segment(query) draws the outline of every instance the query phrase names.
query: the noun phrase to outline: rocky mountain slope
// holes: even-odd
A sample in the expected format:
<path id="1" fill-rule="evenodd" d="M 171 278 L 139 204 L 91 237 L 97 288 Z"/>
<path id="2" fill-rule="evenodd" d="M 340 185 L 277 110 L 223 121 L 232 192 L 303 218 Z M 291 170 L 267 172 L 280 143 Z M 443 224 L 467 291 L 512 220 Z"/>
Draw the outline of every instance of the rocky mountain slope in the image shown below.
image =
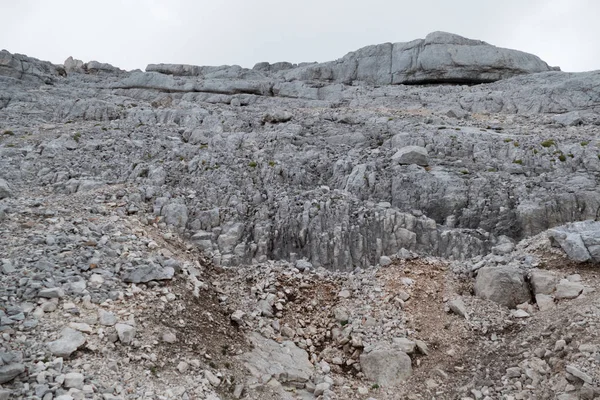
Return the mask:
<path id="1" fill-rule="evenodd" d="M 63 66 L 4 51 L 0 55 L 0 398 L 80 399 L 170 398 L 479 399 L 592 399 L 600 397 L 599 287 L 600 225 L 599 175 L 600 171 L 600 72 L 564 73 L 532 55 L 437 31 L 418 41 L 365 47 L 332 62 L 318 64 L 260 63 L 253 68 L 150 64 L 145 71 L 124 71 L 105 63 L 68 59 Z"/>

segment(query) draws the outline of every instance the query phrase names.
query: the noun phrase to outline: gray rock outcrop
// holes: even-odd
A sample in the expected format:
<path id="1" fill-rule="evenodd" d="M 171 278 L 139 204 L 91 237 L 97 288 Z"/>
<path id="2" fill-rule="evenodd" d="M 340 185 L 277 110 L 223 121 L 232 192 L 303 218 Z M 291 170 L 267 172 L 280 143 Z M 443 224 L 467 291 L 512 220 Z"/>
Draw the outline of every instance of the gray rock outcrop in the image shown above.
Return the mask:
<path id="1" fill-rule="evenodd" d="M 348 54 L 338 61 L 299 68 L 283 72 L 287 80 L 317 80 L 350 83 L 354 81 L 361 81 L 378 85 L 404 84 L 453 83 L 473 84 L 493 82 L 519 75 L 549 71 L 553 69 L 536 56 L 519 51 L 495 47 L 482 41 L 468 39 L 457 35 L 443 32 L 433 32 L 424 39 L 420 39 L 405 43 L 388 43 L 366 47 Z"/>
<path id="2" fill-rule="evenodd" d="M 563 249 L 570 259 L 579 262 L 591 261 L 596 263 L 600 263 L 600 221 L 587 220 L 585 221 L 571 223 L 551 229 L 548 233 L 551 240 Z"/>

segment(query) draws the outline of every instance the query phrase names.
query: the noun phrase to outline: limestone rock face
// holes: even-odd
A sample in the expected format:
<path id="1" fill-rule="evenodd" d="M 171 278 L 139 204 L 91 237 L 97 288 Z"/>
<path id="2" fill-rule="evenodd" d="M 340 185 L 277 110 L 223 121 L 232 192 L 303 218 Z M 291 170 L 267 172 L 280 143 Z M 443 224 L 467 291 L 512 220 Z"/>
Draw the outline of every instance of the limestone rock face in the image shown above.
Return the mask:
<path id="1" fill-rule="evenodd" d="M 405 43 L 388 43 L 365 47 L 348 54 L 338 61 L 308 66 L 284 72 L 286 79 L 333 81 L 346 83 L 361 81 L 378 85 L 402 84 L 451 83 L 480 83 L 493 82 L 519 75 L 549 71 L 554 70 L 535 55 L 514 50 L 495 47 L 482 41 L 468 39 L 454 34 L 443 32 L 433 32 L 424 39 L 420 39 Z"/>
<path id="2" fill-rule="evenodd" d="M 505 266 L 497 267 L 483 267 L 478 272 L 475 284 L 475 293 L 478 297 L 496 302 L 509 308 L 513 308 L 517 305 L 531 300 L 531 295 L 523 272 L 517 268 Z"/>
<path id="3" fill-rule="evenodd" d="M 19 54 L 12 54 L 3 49 L 0 53 L 0 76 L 4 76 L 18 79 L 30 82 L 39 83 L 51 83 L 58 78 L 65 71 L 60 67 L 46 61 L 41 61 L 34 58 Z"/>
<path id="4" fill-rule="evenodd" d="M 585 221 L 571 223 L 551 229 L 548 233 L 549 237 L 564 250 L 568 257 L 575 261 L 582 262 L 591 261 L 596 263 L 600 263 L 600 221 L 587 220 Z"/>

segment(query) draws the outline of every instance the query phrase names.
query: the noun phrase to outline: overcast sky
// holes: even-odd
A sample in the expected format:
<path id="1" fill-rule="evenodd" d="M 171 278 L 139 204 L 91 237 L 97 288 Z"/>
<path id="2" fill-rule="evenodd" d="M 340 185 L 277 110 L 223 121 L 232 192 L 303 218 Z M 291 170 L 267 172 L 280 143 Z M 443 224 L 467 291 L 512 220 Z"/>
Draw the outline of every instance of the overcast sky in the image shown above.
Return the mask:
<path id="1" fill-rule="evenodd" d="M 565 71 L 600 70 L 600 23 L 600 0 L 303 0 L 101 0 L 92 2 L 84 0 L 0 0 L 2 27 L 0 31 L 0 48 L 61 64 L 69 56 L 86 61 L 95 60 L 109 63 L 124 69 L 144 68 L 148 63 L 181 63 L 199 65 L 237 64 L 248 68 L 261 61 L 277 62 L 330 61 L 366 45 L 387 42 L 403 42 L 425 37 L 429 32 L 440 30 L 458 34 L 502 47 L 512 48 L 536 54 L 551 65 L 558 65 Z"/>

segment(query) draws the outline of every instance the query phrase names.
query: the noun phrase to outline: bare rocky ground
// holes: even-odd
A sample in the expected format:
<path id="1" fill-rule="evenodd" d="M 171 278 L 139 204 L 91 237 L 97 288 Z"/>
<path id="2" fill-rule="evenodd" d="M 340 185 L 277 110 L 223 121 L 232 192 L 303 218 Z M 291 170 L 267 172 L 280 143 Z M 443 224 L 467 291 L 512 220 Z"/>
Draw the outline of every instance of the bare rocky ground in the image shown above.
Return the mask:
<path id="1" fill-rule="evenodd" d="M 146 72 L 128 72 L 97 62 L 83 64 L 71 59 L 59 66 L 6 52 L 0 53 L 0 400 L 9 399 L 430 399 L 600 399 L 600 243 L 598 174 L 600 170 L 599 114 L 600 76 L 597 72 L 571 74 L 559 72 L 529 54 L 532 69 L 476 66 L 468 71 L 445 63 L 449 75 L 420 70 L 398 73 L 384 65 L 394 56 L 439 57 L 439 46 L 456 46 L 457 53 L 476 51 L 486 63 L 496 57 L 487 44 L 437 32 L 418 45 L 388 44 L 362 49 L 330 64 L 261 64 L 251 70 L 235 67 L 149 66 Z"/>

